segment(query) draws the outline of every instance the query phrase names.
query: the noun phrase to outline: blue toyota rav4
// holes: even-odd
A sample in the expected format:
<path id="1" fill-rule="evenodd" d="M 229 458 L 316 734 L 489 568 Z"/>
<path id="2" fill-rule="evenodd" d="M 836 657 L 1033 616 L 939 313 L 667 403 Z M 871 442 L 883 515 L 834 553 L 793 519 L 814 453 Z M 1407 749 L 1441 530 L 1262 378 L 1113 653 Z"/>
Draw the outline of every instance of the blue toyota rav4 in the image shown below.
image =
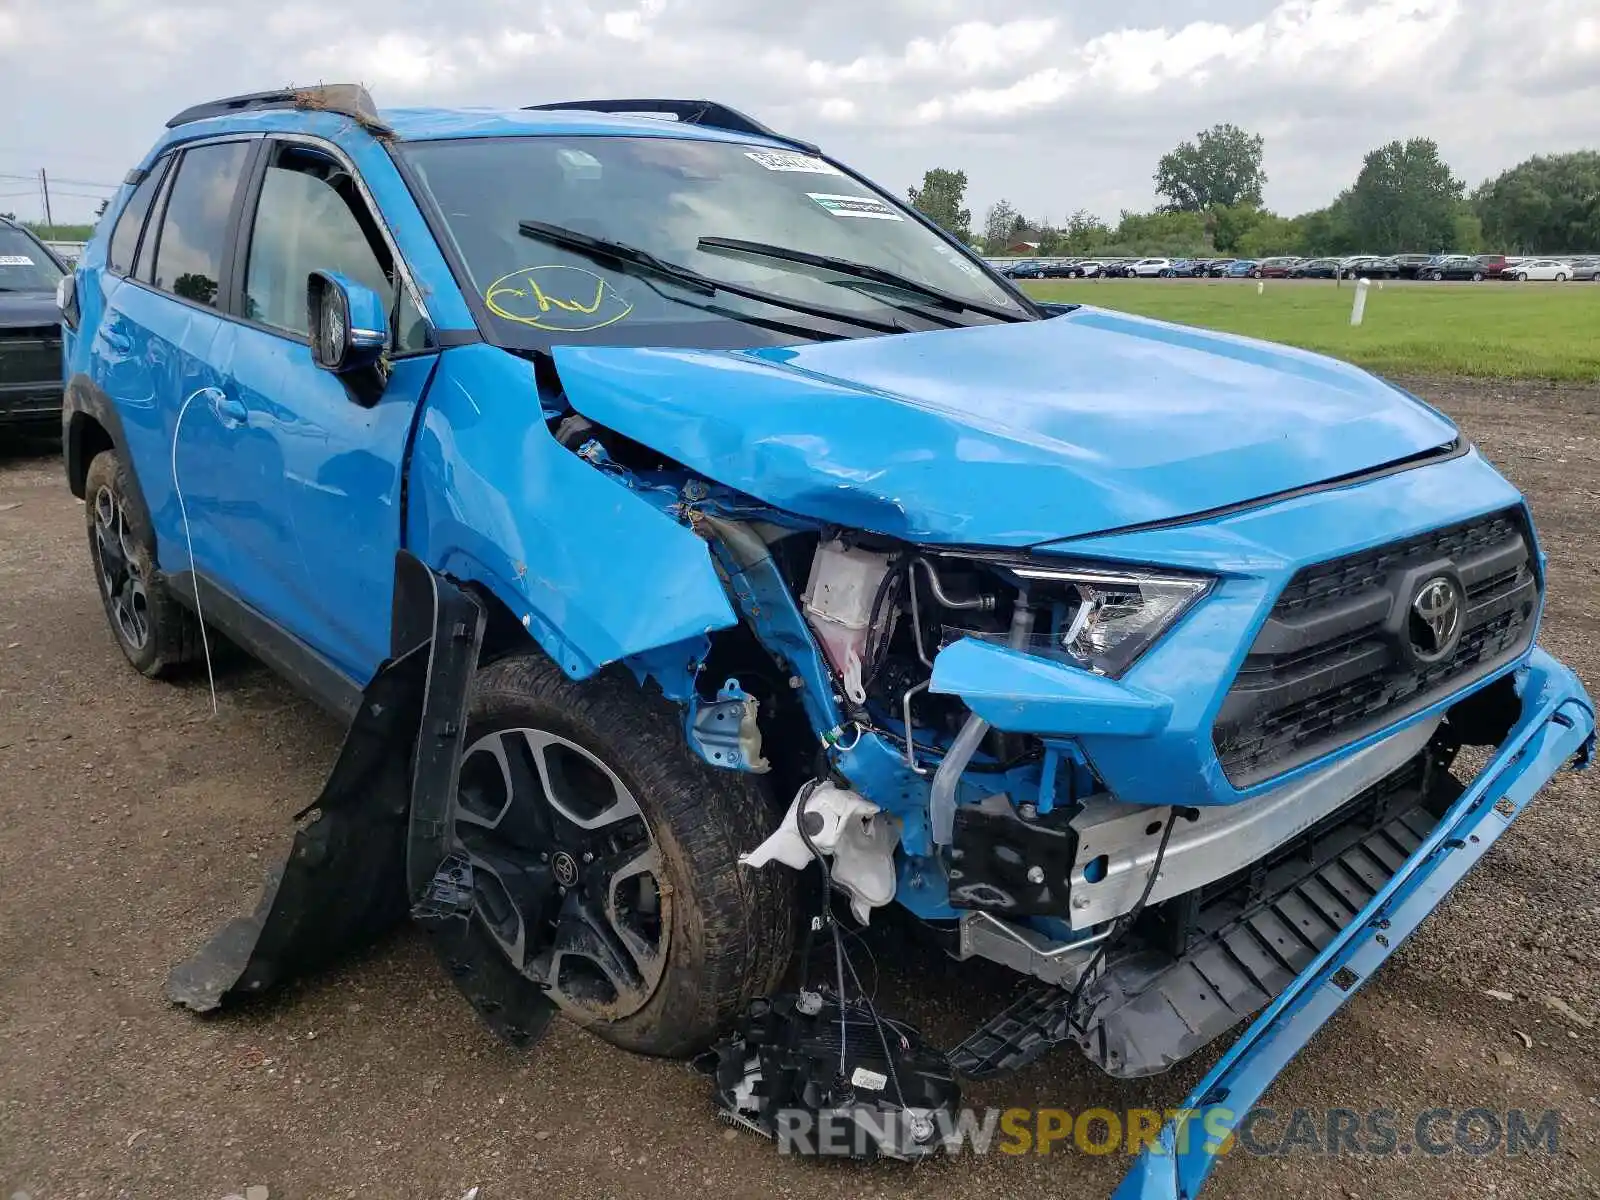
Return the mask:
<path id="1" fill-rule="evenodd" d="M 557 1010 L 619 1045 L 662 1055 L 698 1051 L 779 981 L 791 952 L 798 868 L 819 857 L 860 920 L 894 901 L 957 957 L 1008 964 L 1026 990 L 952 1054 L 963 1074 L 994 1075 L 1069 1041 L 1115 1077 L 1161 1072 L 1256 1013 L 1118 1194 L 1192 1196 L 1215 1157 L 1186 1121 L 1224 1130 L 1475 862 L 1555 772 L 1592 752 L 1593 706 L 1573 674 L 1536 646 L 1546 573 L 1526 503 L 1444 416 L 1379 378 L 1314 354 L 1078 306 L 1037 305 L 921 216 L 820 151 L 709 101 L 592 101 L 512 111 L 375 110 L 361 88 L 331 87 L 236 97 L 182 112 L 122 187 L 59 299 L 66 331 L 65 460 L 113 632 L 128 660 L 151 677 L 209 658 L 212 630 L 243 646 L 351 722 L 340 764 L 259 909 L 173 978 L 172 995 L 201 1009 L 313 965 L 408 912 L 437 932 L 464 991 L 502 1034 L 525 1041 Z"/>

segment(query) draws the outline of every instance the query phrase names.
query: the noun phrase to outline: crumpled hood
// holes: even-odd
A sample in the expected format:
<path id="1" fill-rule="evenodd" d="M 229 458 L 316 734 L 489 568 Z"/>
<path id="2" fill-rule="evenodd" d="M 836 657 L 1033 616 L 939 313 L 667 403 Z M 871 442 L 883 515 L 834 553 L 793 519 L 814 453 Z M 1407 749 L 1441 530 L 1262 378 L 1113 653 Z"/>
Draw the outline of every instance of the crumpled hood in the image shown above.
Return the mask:
<path id="1" fill-rule="evenodd" d="M 553 351 L 567 399 L 578 412 L 715 480 L 791 512 L 922 543 L 1020 546 L 1202 512 L 1370 469 L 1451 442 L 1456 430 L 1443 416 L 1360 369 L 1304 351 L 1083 307 L 1049 320 L 744 351 L 567 346 Z"/>

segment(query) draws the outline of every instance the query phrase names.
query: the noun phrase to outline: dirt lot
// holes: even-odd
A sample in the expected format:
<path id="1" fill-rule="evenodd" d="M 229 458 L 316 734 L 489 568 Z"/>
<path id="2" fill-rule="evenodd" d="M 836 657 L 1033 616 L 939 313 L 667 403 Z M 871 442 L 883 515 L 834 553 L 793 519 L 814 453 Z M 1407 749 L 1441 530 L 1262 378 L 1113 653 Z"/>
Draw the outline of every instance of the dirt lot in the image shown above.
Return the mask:
<path id="1" fill-rule="evenodd" d="M 315 794 L 337 748 L 339 729 L 257 667 L 232 670 L 221 679 L 221 715 L 212 718 L 204 682 L 172 688 L 136 677 L 113 647 L 88 568 L 81 516 L 49 451 L 0 456 L 0 1148 L 0 1196 L 218 1198 L 264 1184 L 273 1197 L 458 1197 L 477 1184 L 483 1198 L 713 1194 L 842 1197 L 1105 1196 L 1128 1165 L 1125 1157 L 988 1155 L 921 1166 L 814 1164 L 779 1158 L 769 1145 L 714 1121 L 703 1082 L 679 1064 L 633 1058 L 561 1023 L 532 1053 L 512 1053 L 486 1035 L 417 937 L 406 932 L 349 966 L 242 1014 L 204 1021 L 167 1006 L 160 988 L 168 967 L 194 950 L 223 918 L 253 906 L 263 870 L 287 845 L 290 815 Z M 1292 1065 L 1268 1096 L 1280 1135 L 1293 1108 L 1395 1109 L 1402 1128 L 1428 1107 L 1560 1110 L 1560 1147 L 1555 1157 L 1266 1158 L 1235 1154 L 1219 1167 L 1208 1197 L 1541 1197 L 1600 1196 L 1600 838 L 1600 772 L 1559 778 L 1445 906 Z M 1552 567 L 1546 644 L 1600 690 L 1600 389 L 1444 381 L 1411 383 L 1454 415 L 1532 498 Z M 1123 1108 L 1177 1103 L 1204 1065 L 1137 1086 L 1109 1081 L 1065 1051 L 1011 1079 L 968 1091 L 976 1105 Z M 960 974 L 879 943 L 880 1000 L 950 1042 L 1000 1002 L 1004 980 Z"/>

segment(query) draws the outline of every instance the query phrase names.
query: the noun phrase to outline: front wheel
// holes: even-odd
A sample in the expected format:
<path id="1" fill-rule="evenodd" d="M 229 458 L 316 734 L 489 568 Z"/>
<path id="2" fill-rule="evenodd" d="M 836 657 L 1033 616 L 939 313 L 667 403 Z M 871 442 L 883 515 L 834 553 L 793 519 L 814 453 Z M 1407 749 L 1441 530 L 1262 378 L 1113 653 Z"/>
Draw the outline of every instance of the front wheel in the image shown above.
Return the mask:
<path id="1" fill-rule="evenodd" d="M 473 918 L 489 935 L 496 950 L 531 987 L 542 988 L 568 1017 L 611 1043 L 640 1053 L 676 1057 L 702 1050 L 755 997 L 772 991 L 786 967 L 792 942 L 793 874 L 784 869 L 748 870 L 737 856 L 761 844 L 780 819 L 768 793 L 755 776 L 711 768 L 688 751 L 675 709 L 619 671 L 575 683 L 542 654 L 503 659 L 479 672 L 469 713 L 453 836 L 454 848 L 473 865 Z"/>
<path id="2" fill-rule="evenodd" d="M 1558 273 L 1555 277 L 1555 282 L 1563 283 L 1567 281 L 1568 277 L 1566 274 Z"/>
<path id="3" fill-rule="evenodd" d="M 1516 277 L 1517 281 L 1522 282 L 1526 282 L 1530 276 L 1525 272 L 1517 272 Z"/>
<path id="4" fill-rule="evenodd" d="M 1474 272 L 1471 278 L 1473 282 L 1480 282 L 1484 279 L 1484 275 L 1480 272 Z"/>

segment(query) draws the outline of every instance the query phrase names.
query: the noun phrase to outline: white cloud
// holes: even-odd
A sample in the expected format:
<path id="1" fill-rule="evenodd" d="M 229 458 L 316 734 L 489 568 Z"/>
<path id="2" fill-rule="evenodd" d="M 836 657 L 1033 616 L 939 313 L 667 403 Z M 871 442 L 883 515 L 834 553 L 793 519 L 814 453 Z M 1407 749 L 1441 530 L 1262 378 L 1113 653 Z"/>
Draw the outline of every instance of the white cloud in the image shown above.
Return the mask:
<path id="1" fill-rule="evenodd" d="M 1059 217 L 1080 205 L 1113 217 L 1119 206 L 1149 206 L 1154 161 L 1180 139 L 1221 120 L 1267 136 L 1268 202 L 1290 212 L 1322 204 L 1352 180 L 1365 150 L 1398 136 L 1433 135 L 1458 173 L 1472 183 L 1533 153 L 1561 150 L 1600 140 L 1588 115 L 1600 109 L 1600 17 L 1595 0 L 1316 0 L 1096 0 L 815 0 L 799 5 L 758 0 L 480 0 L 452 5 L 443 21 L 436 0 L 286 0 L 83 0 L 68 12 L 58 0 L 0 0 L 0 110 L 14 116 L 0 150 L 0 173 L 27 174 L 42 165 L 69 177 L 116 180 L 175 110 L 213 96 L 314 80 L 360 79 L 381 104 L 511 104 L 603 94 L 713 96 L 826 147 L 898 191 L 936 164 L 967 170 L 975 211 L 1003 194 L 1029 214 Z M 95 89 L 61 89 L 60 63 L 67 60 Z"/>

